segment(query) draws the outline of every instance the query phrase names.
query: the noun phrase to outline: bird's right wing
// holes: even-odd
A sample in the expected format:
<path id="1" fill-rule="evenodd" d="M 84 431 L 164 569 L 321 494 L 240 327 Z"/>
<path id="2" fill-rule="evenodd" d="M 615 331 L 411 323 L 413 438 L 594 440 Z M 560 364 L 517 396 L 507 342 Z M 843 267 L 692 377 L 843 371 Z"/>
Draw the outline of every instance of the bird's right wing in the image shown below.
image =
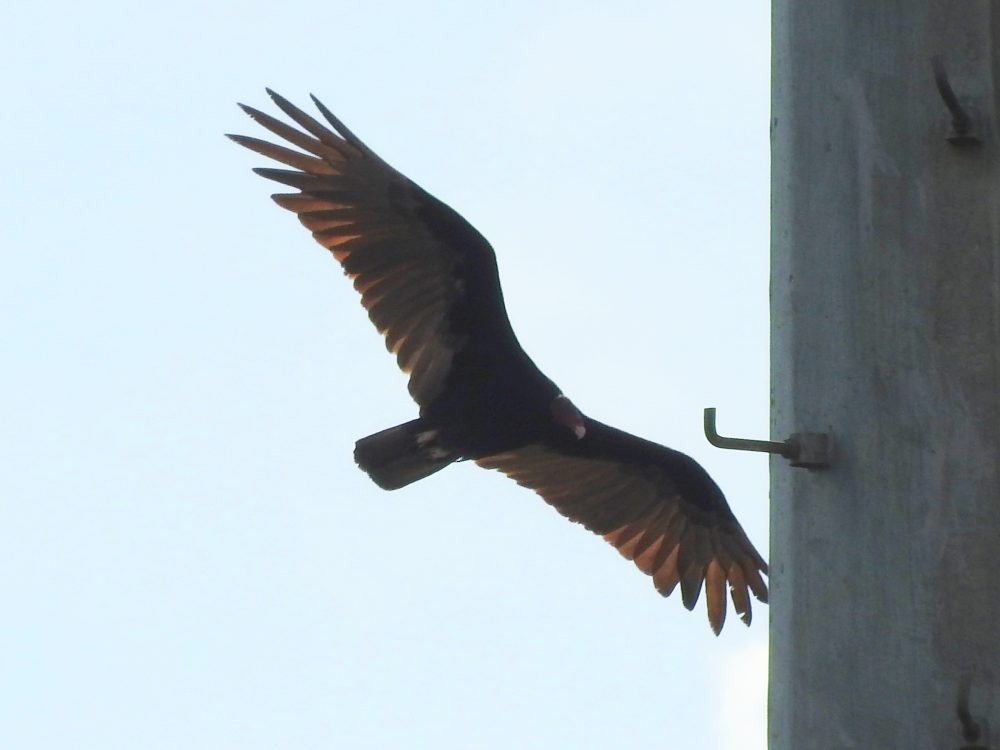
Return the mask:
<path id="1" fill-rule="evenodd" d="M 478 465 L 503 472 L 523 486 L 534 490 L 561 514 L 602 536 L 652 579 L 657 590 L 666 597 L 680 584 L 683 603 L 689 610 L 694 608 L 704 585 L 709 621 L 714 632 L 720 632 L 725 620 L 727 584 L 736 612 L 747 625 L 751 619 L 750 591 L 760 600 L 767 602 L 767 587 L 762 577 L 768 568 L 732 513 L 719 488 L 693 458 L 607 426 L 587 418 L 585 437 L 572 443 L 539 443 L 477 459 Z"/>
<path id="2" fill-rule="evenodd" d="M 314 97 L 315 104 L 334 129 L 329 128 L 273 92 L 268 92 L 277 105 L 301 130 L 248 106 L 240 105 L 259 124 L 302 151 L 245 136 L 229 135 L 236 142 L 293 169 L 258 168 L 256 173 L 300 191 L 271 196 L 281 206 L 295 213 L 320 244 L 329 249 L 361 294 L 362 303 L 402 370 L 409 373 L 409 392 L 421 407 L 430 403 L 441 393 L 456 355 L 470 336 L 496 335 L 499 347 L 514 340 L 502 299 L 494 252 L 485 239 L 461 216 L 385 163 Z"/>

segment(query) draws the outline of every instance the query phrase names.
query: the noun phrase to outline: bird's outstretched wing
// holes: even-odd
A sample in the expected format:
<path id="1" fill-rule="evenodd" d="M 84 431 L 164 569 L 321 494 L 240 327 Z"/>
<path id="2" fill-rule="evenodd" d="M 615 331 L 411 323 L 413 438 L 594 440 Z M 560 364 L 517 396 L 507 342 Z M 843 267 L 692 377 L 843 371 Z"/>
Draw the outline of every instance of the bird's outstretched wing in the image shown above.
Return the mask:
<path id="1" fill-rule="evenodd" d="M 576 442 L 540 443 L 476 460 L 481 467 L 500 470 L 523 486 L 534 490 L 560 513 L 605 538 L 641 570 L 652 577 L 657 590 L 666 597 L 679 585 L 684 606 L 692 610 L 704 586 L 709 620 L 713 631 L 719 634 L 725 621 L 727 583 L 737 615 L 749 626 L 751 618 L 750 592 L 766 603 L 767 587 L 762 578 L 768 568 L 732 513 L 721 492 L 701 466 L 687 456 L 587 418 L 585 438 Z"/>
<path id="2" fill-rule="evenodd" d="M 425 407 L 440 394 L 456 354 L 471 335 L 493 335 L 501 343 L 513 340 L 500 289 L 495 256 L 488 242 L 461 216 L 385 163 L 313 96 L 314 103 L 333 129 L 329 128 L 268 89 L 275 103 L 301 130 L 253 108 L 240 105 L 257 123 L 302 151 L 240 135 L 228 136 L 236 142 L 293 169 L 258 168 L 255 173 L 300 191 L 272 196 L 276 203 L 295 213 L 322 246 L 328 248 L 361 294 L 364 307 L 403 371 L 409 373 L 409 391 L 418 404 Z"/>

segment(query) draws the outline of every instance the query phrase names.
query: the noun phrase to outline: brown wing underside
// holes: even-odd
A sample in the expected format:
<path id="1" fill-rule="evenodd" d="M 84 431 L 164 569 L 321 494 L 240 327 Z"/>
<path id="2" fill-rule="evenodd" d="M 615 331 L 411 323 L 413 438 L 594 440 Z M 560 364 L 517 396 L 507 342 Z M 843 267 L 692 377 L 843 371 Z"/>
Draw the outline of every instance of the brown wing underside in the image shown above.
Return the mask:
<path id="1" fill-rule="evenodd" d="M 662 596 L 669 596 L 679 584 L 685 608 L 693 609 L 704 587 L 710 626 L 719 634 L 725 621 L 727 584 L 737 614 L 748 626 L 751 620 L 750 592 L 766 603 L 768 590 L 762 576 L 768 568 L 733 517 L 701 510 L 679 495 L 670 479 L 653 467 L 639 471 L 616 460 L 567 455 L 544 445 L 531 445 L 520 449 L 476 460 L 483 467 L 502 471 L 521 485 L 534 490 L 563 515 L 602 536 L 650 577 Z"/>
<path id="2" fill-rule="evenodd" d="M 484 247 L 456 247 L 434 235 L 420 211 L 451 211 L 431 198 L 375 155 L 314 97 L 315 104 L 337 132 L 333 131 L 270 90 L 269 94 L 286 115 L 300 126 L 301 130 L 250 107 L 240 105 L 256 122 L 306 153 L 250 137 L 229 135 L 234 141 L 293 169 L 255 169 L 258 174 L 301 191 L 271 196 L 280 206 L 294 212 L 321 245 L 329 249 L 361 294 L 364 307 L 403 371 L 409 373 L 409 392 L 422 407 L 439 395 L 461 339 L 448 327 L 448 310 L 462 290 L 454 275 L 456 263 L 464 253 L 493 252 L 483 240 Z"/>

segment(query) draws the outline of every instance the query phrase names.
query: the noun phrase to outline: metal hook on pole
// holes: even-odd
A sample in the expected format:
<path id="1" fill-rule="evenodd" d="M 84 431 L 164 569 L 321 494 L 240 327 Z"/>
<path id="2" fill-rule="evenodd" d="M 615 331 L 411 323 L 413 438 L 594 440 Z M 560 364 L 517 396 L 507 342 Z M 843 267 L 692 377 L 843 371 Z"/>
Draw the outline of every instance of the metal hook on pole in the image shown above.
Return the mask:
<path id="1" fill-rule="evenodd" d="M 989 736 L 989 726 L 985 719 L 976 720 L 971 713 L 970 706 L 971 677 L 966 676 L 960 681 L 956 711 L 962 730 L 963 739 L 967 744 L 963 745 L 959 750 L 988 750 Z"/>
<path id="2" fill-rule="evenodd" d="M 964 104 L 959 99 L 952 87 L 941 55 L 937 55 L 931 58 L 931 63 L 938 92 L 951 115 L 951 131 L 946 138 L 951 144 L 964 146 L 981 144 L 981 139 L 976 131 L 982 128 L 977 126 L 977 118 L 974 110 Z"/>
<path id="3" fill-rule="evenodd" d="M 726 437 L 719 435 L 716 426 L 716 408 L 710 407 L 704 409 L 704 430 L 707 440 L 714 446 L 725 449 L 753 451 L 778 454 L 789 460 L 794 467 L 809 468 L 821 468 L 829 466 L 831 461 L 831 437 L 824 433 L 795 433 L 788 439 L 782 442 Z"/>

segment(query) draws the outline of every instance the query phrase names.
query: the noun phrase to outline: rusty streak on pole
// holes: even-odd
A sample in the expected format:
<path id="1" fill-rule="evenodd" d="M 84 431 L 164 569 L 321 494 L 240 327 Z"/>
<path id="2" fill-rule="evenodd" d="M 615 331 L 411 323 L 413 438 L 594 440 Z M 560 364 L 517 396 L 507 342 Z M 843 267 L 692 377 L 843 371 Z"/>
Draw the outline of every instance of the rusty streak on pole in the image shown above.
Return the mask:
<path id="1" fill-rule="evenodd" d="M 953 748 L 978 743 L 1000 750 L 1000 158 L 997 107 L 1000 72 L 1000 3 L 983 0 L 774 0 L 773 9 L 772 176 L 772 340 L 773 436 L 809 431 L 831 433 L 836 453 L 830 468 L 804 471 L 772 456 L 771 649 L 769 732 L 771 750 L 862 748 Z M 953 109 L 956 102 L 972 117 L 974 142 L 950 142 L 962 120 Z M 931 62 L 938 56 L 954 96 L 949 103 Z M 965 714 L 958 704 L 967 684 Z"/>

